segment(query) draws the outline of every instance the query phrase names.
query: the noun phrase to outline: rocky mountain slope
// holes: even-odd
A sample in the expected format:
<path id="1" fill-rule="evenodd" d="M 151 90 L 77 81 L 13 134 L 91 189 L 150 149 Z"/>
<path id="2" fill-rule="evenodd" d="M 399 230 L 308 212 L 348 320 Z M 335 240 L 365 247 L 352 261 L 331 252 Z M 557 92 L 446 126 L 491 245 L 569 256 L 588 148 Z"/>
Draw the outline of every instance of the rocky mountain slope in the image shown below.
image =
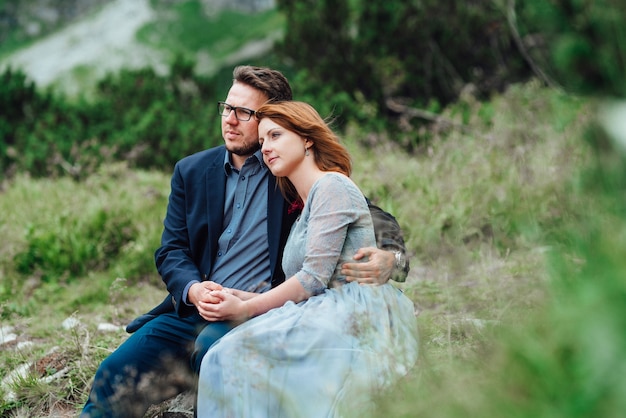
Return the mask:
<path id="1" fill-rule="evenodd" d="M 94 15 L 85 17 L 48 36 L 26 48 L 8 56 L 2 63 L 3 67 L 21 68 L 38 86 L 46 87 L 56 83 L 63 90 L 72 94 L 79 84 L 72 82 L 82 74 L 89 73 L 90 77 L 100 77 L 108 71 L 117 70 L 123 66 L 134 67 L 150 65 L 159 70 L 163 70 L 162 60 L 158 52 L 138 43 L 135 38 L 136 31 L 154 16 L 148 0 L 116 0 L 109 3 Z"/>
<path id="2" fill-rule="evenodd" d="M 30 24 L 33 37 L 41 28 L 40 23 L 45 17 L 62 27 L 37 41 L 4 57 L 0 62 L 0 72 L 9 67 L 23 70 L 36 85 L 43 88 L 53 86 L 56 90 L 72 95 L 79 93 L 82 88 L 100 78 L 108 72 L 113 72 L 122 68 L 137 68 L 151 66 L 158 74 L 167 71 L 168 65 L 164 52 L 138 42 L 136 35 L 141 28 L 158 17 L 149 0 L 90 0 L 91 8 L 85 10 L 73 8 L 59 9 L 60 5 L 44 7 L 43 3 L 55 3 L 50 0 L 38 4 L 39 9 L 37 13 L 29 9 L 29 19 L 22 19 L 24 24 Z M 202 9 L 207 15 L 213 14 L 226 7 L 252 13 L 274 7 L 273 0 L 242 0 L 228 4 L 222 0 L 202 0 Z M 227 63 L 259 55 L 270 49 L 273 41 L 269 39 L 258 39 L 233 52 L 225 61 Z M 6 30 L 7 20 L 19 20 L 18 15 L 4 14 Z M 216 68 L 215 63 L 205 63 L 205 67 Z M 179 0 L 171 0 L 171 5 L 182 2 Z M 73 15 L 62 19 L 63 13 Z M 73 16 L 80 12 L 80 17 Z"/>

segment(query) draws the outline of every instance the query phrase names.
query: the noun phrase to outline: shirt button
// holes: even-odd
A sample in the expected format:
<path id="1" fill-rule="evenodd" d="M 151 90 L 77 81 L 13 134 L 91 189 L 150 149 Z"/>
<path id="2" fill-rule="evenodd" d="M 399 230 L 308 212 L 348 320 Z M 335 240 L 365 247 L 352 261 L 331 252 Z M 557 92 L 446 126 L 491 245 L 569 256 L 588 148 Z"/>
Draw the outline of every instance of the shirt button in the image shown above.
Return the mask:
<path id="1" fill-rule="evenodd" d="M 220 257 L 222 256 L 222 252 L 220 250 L 218 253 L 219 258 Z"/>
<path id="2" fill-rule="evenodd" d="M 246 177 L 245 176 L 241 176 L 241 180 L 244 181 Z"/>

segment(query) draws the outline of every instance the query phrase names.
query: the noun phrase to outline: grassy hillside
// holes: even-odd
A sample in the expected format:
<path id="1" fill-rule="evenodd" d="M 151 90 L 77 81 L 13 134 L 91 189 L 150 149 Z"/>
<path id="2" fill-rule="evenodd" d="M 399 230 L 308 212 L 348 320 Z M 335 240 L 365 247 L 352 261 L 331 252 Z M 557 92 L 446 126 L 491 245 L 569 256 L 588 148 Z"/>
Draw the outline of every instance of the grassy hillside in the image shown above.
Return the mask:
<path id="1" fill-rule="evenodd" d="M 588 214 L 606 210 L 604 205 L 585 193 L 583 172 L 594 163 L 589 145 L 580 138 L 591 117 L 590 103 L 530 84 L 515 86 L 484 104 L 467 97 L 445 111 L 448 122 L 433 129 L 431 141 L 413 155 L 407 155 L 384 138 L 351 127 L 345 139 L 355 160 L 355 180 L 374 201 L 396 215 L 405 233 L 412 266 L 407 282 L 400 285 L 414 301 L 420 329 L 421 355 L 419 364 L 406 381 L 389 393 L 381 394 L 380 407 L 372 416 L 536 416 L 549 395 L 536 396 L 534 376 L 545 376 L 555 392 L 563 380 L 558 362 L 544 350 L 558 349 L 556 333 L 575 333 L 577 327 L 557 322 L 567 310 L 568 292 L 558 285 L 562 272 L 580 272 L 585 255 L 575 252 L 574 244 L 590 244 L 576 236 L 576 224 L 588 225 Z M 24 363 L 50 358 L 52 347 L 57 347 L 56 363 L 1 387 L 1 416 L 46 416 L 63 413 L 70 415 L 83 403 L 96 365 L 127 336 L 121 329 L 108 333 L 97 328 L 103 322 L 121 327 L 138 314 L 152 307 L 165 293 L 154 270 L 152 255 L 159 241 L 169 184 L 169 173 L 131 171 L 121 164 L 106 167 L 80 184 L 67 179 L 35 180 L 22 176 L 4 185 L 0 200 L 0 252 L 0 315 L 3 327 L 18 336 L 17 341 L 3 346 L 0 356 L 0 380 Z M 79 320 L 79 325 L 65 330 L 61 324 L 69 317 Z M 512 392 L 523 408 L 516 410 L 507 396 Z M 506 396 L 491 397 L 498 388 L 507 389 Z M 66 366 L 68 371 L 58 377 L 57 373 Z M 468 121 L 461 130 L 455 123 Z M 49 382 L 40 378 L 55 375 Z"/>

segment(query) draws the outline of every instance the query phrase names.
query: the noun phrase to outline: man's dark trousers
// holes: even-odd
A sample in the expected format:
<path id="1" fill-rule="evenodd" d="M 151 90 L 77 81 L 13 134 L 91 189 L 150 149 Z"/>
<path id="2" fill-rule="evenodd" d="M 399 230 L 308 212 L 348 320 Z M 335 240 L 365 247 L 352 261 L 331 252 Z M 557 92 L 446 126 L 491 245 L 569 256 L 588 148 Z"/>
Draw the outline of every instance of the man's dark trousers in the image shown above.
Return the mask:
<path id="1" fill-rule="evenodd" d="M 197 314 L 182 319 L 174 312 L 159 315 L 141 327 L 101 363 L 96 373 L 89 398 L 81 414 L 81 418 L 142 417 L 150 406 L 166 400 L 187 389 L 195 389 L 202 359 L 209 347 L 231 329 L 232 325 L 226 322 L 208 323 Z"/>

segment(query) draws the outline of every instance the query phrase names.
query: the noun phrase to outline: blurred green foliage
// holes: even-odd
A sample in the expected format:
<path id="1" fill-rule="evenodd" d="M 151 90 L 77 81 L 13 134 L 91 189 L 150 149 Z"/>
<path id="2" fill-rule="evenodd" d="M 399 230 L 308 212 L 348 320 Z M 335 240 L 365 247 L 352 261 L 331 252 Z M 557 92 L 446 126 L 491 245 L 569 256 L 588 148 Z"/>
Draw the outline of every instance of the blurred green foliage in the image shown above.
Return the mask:
<path id="1" fill-rule="evenodd" d="M 445 105 L 455 100 L 466 86 L 471 84 L 476 95 L 483 98 L 515 82 L 527 79 L 532 73 L 513 40 L 506 16 L 507 10 L 491 0 L 472 1 L 440 0 L 413 1 L 391 0 L 380 2 L 350 0 L 319 1 L 278 0 L 279 8 L 287 14 L 286 34 L 278 50 L 294 62 L 294 66 L 306 74 L 302 79 L 307 81 L 298 86 L 300 91 L 317 92 L 317 101 L 336 101 L 343 117 L 367 123 L 375 119 L 393 121 L 398 112 L 387 103 L 391 99 L 406 105 L 425 107 L 433 98 Z M 370 111 L 364 111 L 364 102 L 370 104 Z M 341 98 L 345 93 L 349 100 Z"/>
<path id="2" fill-rule="evenodd" d="M 526 2 L 531 17 L 543 35 L 544 41 L 548 46 L 549 60 L 544 63 L 557 79 L 562 84 L 570 91 L 593 96 L 626 97 L 626 30 L 626 3 L 620 0 L 577 1 L 573 0 L 533 1 Z"/>
<path id="3" fill-rule="evenodd" d="M 624 53 L 626 12 L 623 1 L 529 0 L 515 8 L 515 2 L 396 2 L 367 4 L 354 0 L 347 2 L 280 1 L 289 22 L 283 53 L 294 62 L 287 68 L 297 98 L 312 101 L 323 114 L 334 113 L 345 119 L 353 141 L 370 142 L 376 147 L 354 147 L 356 179 L 365 192 L 397 216 L 406 232 L 408 250 L 414 254 L 412 277 L 405 290 L 419 309 L 422 352 L 417 370 L 392 391 L 382 392 L 372 416 L 467 417 L 622 417 L 626 408 L 626 279 L 626 169 L 626 156 L 600 122 L 586 126 L 596 100 L 626 98 Z M 34 180 L 19 174 L 1 202 L 2 249 L 0 292 L 3 319 L 39 314 L 48 302 L 51 314 L 68 313 L 75 309 L 111 309 L 107 290 L 114 276 L 135 280 L 153 271 L 152 256 L 166 202 L 167 175 L 136 179 L 128 169 L 98 173 L 96 162 L 125 158 L 131 166 L 166 166 L 195 148 L 201 149 L 219 141 L 219 124 L 212 115 L 214 100 L 229 83 L 230 67 L 210 81 L 195 77 L 184 59 L 167 77 L 146 70 L 121 72 L 102 81 L 95 101 L 76 103 L 35 89 L 19 71 L 6 71 L 0 83 L 3 172 L 28 171 L 37 175 L 70 173 L 82 183 L 57 178 L 54 191 L 44 179 Z M 432 135 L 410 157 L 388 144 L 402 136 L 393 128 L 396 115 L 380 106 L 389 97 L 407 99 L 402 103 L 427 108 L 468 129 L 433 132 L 406 126 L 407 135 Z M 485 104 L 470 95 L 445 106 L 448 96 L 422 93 L 428 89 L 455 92 L 464 83 L 476 84 L 480 94 L 517 78 L 502 75 L 499 70 L 522 70 L 531 60 L 560 86 L 584 99 L 531 84 L 514 86 Z M 504 61 L 485 53 L 483 72 L 465 72 L 472 62 L 471 54 L 482 45 L 503 54 Z M 510 22 L 516 21 L 529 56 L 515 58 Z M 90 266 L 89 277 L 67 283 L 77 262 Z M 70 198 L 74 213 L 55 212 Z M 88 210 L 83 208 L 95 192 L 103 194 Z M 145 301 L 129 292 L 127 305 Z M 46 283 L 37 280 L 44 271 L 53 272 Z M 453 62 L 455 48 L 467 55 Z M 403 39 L 402 27 L 414 33 Z M 126 312 L 120 323 L 137 313 Z M 384 136 L 370 132 L 388 129 Z"/>
<path id="4" fill-rule="evenodd" d="M 23 73 L 9 68 L 0 77 L 0 100 L 4 110 L 0 115 L 0 138 L 2 174 L 11 176 L 19 170 L 37 176 L 69 175 L 79 180 L 92 173 L 102 162 L 123 160 L 135 167 L 168 169 L 181 157 L 221 143 L 216 113 L 213 86 L 208 80 L 193 73 L 193 63 L 179 59 L 174 62 L 168 75 L 162 77 L 150 69 L 124 70 L 107 76 L 97 84 L 96 99 L 74 101 L 46 92 L 39 92 Z"/>
<path id="5" fill-rule="evenodd" d="M 135 284 L 155 275 L 153 253 L 159 241 L 169 188 L 169 175 L 161 172 L 131 169 L 124 163 L 105 164 L 83 181 L 77 182 L 68 177 L 53 179 L 32 179 L 29 175 L 19 174 L 13 179 L 9 188 L 3 191 L 0 201 L 0 232 L 8 238 L 0 243 L 0 252 L 4 255 L 0 260 L 0 311 L 4 315 L 21 306 L 10 302 L 18 288 L 30 295 L 29 286 L 46 284 L 62 286 L 80 281 L 86 277 L 100 274 L 112 280 L 116 277 L 128 278 Z M 102 284 L 92 283 L 93 291 L 97 295 Z"/>
<path id="6" fill-rule="evenodd" d="M 167 76 L 159 76 L 149 69 L 124 71 L 117 75 L 110 75 L 98 84 L 98 100 L 94 106 L 94 111 L 100 114 L 104 124 L 105 134 L 111 144 L 118 147 L 117 154 L 137 167 L 152 168 L 171 168 L 175 162 L 183 156 L 221 143 L 213 85 L 208 79 L 195 75 L 193 71 L 193 62 L 178 59 L 173 64 Z"/>
<path id="7" fill-rule="evenodd" d="M 43 281 L 58 280 L 63 277 L 67 279 L 72 279 L 86 275 L 90 271 L 106 269 L 111 261 L 116 259 L 128 243 L 135 239 L 137 232 L 129 213 L 112 213 L 108 210 L 99 209 L 80 219 L 60 213 L 57 219 L 52 222 L 29 225 L 26 234 L 27 248 L 16 255 L 14 261 L 18 272 L 22 274 L 40 276 Z"/>
<path id="8" fill-rule="evenodd" d="M 575 209 L 559 215 L 555 221 L 541 226 L 540 230 L 551 232 L 544 236 L 550 279 L 547 283 L 548 296 L 543 304 L 534 306 L 522 320 L 499 329 L 493 336 L 496 343 L 461 368 L 454 369 L 448 375 L 428 372 L 426 378 L 437 386 L 413 386 L 402 393 L 421 392 L 420 408 L 434 413 L 417 413 L 422 416 L 603 417 L 622 417 L 626 408 L 626 267 L 626 153 L 622 141 L 626 100 L 626 25 L 626 4 L 621 1 L 533 0 L 526 3 L 536 16 L 549 45 L 547 52 L 550 65 L 546 68 L 567 91 L 582 96 L 592 105 L 593 117 L 577 133 L 576 140 L 589 146 L 588 158 L 567 184 L 567 193 L 559 200 L 570 201 Z M 387 405 L 385 411 L 377 411 L 377 415 L 408 416 L 410 402 L 400 402 L 396 398 L 384 401 Z M 619 116 L 608 119 L 603 117 L 608 108 Z M 569 126 L 568 120 L 555 120 L 557 126 Z M 467 382 L 460 397 L 457 382 Z"/>
<path id="9" fill-rule="evenodd" d="M 428 140 L 424 124 L 433 122 L 412 114 L 410 108 L 421 108 L 436 116 L 444 106 L 466 94 L 481 99 L 514 83 L 536 75 L 546 83 L 553 78 L 567 89 L 583 93 L 618 94 L 626 93 L 624 44 L 617 41 L 625 36 L 626 26 L 622 24 L 624 5 L 615 0 L 526 2 L 481 0 L 472 3 L 448 0 L 364 2 L 356 0 L 322 1 L 278 0 L 278 9 L 252 14 L 224 10 L 213 16 L 204 14 L 200 1 L 182 1 L 171 4 L 154 0 L 159 19 L 143 28 L 138 37 L 175 54 L 168 75 L 157 74 L 151 69 L 123 70 L 100 81 L 92 98 L 72 100 L 38 89 L 18 70 L 7 69 L 0 77 L 0 172 L 7 177 L 23 170 L 37 176 L 69 175 L 80 180 L 104 161 L 125 160 L 132 166 L 168 169 L 182 156 L 219 143 L 219 128 L 212 104 L 221 98 L 232 67 L 217 69 L 211 79 L 197 75 L 195 58 L 203 51 L 223 58 L 250 40 L 284 29 L 285 33 L 274 54 L 252 60 L 255 65 L 272 65 L 288 73 L 297 99 L 312 103 L 325 116 L 334 117 L 339 130 L 353 122 L 372 132 L 394 131 L 393 140 L 410 149 Z M 464 116 L 459 123 L 467 124 L 469 113 L 460 102 L 456 108 Z"/>

